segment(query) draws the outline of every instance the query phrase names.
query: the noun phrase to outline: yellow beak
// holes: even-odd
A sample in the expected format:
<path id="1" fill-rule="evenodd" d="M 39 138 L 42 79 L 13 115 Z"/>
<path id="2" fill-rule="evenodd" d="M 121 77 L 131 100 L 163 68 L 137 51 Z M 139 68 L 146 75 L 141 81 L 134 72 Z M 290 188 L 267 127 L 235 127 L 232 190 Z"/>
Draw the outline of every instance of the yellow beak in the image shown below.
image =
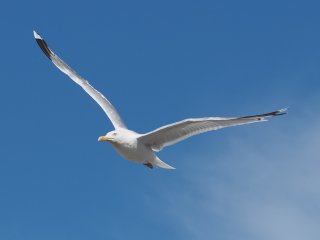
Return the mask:
<path id="1" fill-rule="evenodd" d="M 98 139 L 98 141 L 108 141 L 111 139 L 105 136 L 100 136 Z"/>

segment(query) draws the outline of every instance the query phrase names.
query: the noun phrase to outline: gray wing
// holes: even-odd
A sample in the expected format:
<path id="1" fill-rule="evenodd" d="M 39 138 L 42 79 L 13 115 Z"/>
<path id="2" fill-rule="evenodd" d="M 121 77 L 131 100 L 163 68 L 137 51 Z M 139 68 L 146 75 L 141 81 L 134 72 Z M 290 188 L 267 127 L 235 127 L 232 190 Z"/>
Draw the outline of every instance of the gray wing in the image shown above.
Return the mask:
<path id="1" fill-rule="evenodd" d="M 64 73 L 69 76 L 72 80 L 82 87 L 100 106 L 109 118 L 115 128 L 115 129 L 122 128 L 126 128 L 125 124 L 122 121 L 118 113 L 111 103 L 98 91 L 90 85 L 88 81 L 80 76 L 51 50 L 46 43 L 42 37 L 34 31 L 34 36 L 38 44 L 47 57 L 52 61 L 54 65 Z"/>
<path id="2" fill-rule="evenodd" d="M 269 113 L 251 116 L 228 118 L 213 117 L 203 118 L 198 118 L 188 119 L 178 122 L 161 127 L 155 130 L 140 136 L 139 139 L 141 142 L 151 147 L 155 151 L 160 151 L 164 147 L 174 144 L 192 136 L 209 131 L 216 130 L 221 128 L 240 125 L 253 123 L 258 122 L 267 121 L 267 118 L 281 115 L 285 114 L 287 109 L 280 109 L 280 110 Z"/>

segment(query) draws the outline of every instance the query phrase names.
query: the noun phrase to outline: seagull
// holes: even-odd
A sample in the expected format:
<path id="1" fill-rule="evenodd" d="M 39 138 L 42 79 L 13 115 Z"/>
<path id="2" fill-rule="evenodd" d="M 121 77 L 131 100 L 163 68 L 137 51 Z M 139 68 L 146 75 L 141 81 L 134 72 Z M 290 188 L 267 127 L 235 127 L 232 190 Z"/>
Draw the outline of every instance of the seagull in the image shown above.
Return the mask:
<path id="1" fill-rule="evenodd" d="M 33 31 L 35 39 L 44 53 L 52 62 L 55 66 L 68 76 L 95 100 L 109 118 L 115 129 L 98 138 L 100 142 L 105 141 L 109 142 L 122 157 L 133 162 L 142 164 L 151 169 L 157 167 L 168 169 L 175 169 L 175 168 L 160 160 L 156 153 L 168 146 L 172 145 L 195 135 L 210 131 L 217 130 L 226 127 L 228 127 L 266 121 L 268 118 L 286 114 L 287 109 L 285 108 L 268 113 L 256 115 L 240 117 L 217 117 L 191 118 L 163 126 L 145 134 L 140 134 L 127 128 L 117 111 L 107 98 L 89 84 L 89 82 L 78 74 L 61 59 L 50 49 L 45 41 L 37 32 Z"/>

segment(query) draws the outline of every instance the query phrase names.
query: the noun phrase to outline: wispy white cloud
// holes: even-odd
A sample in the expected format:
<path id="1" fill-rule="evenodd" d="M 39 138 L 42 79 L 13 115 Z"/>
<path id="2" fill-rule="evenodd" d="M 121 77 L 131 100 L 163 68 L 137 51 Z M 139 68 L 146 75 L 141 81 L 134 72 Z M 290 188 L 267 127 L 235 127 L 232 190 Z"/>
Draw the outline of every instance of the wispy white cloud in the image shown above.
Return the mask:
<path id="1" fill-rule="evenodd" d="M 319 239 L 320 235 L 319 225 L 320 221 L 320 190 L 319 186 L 320 180 L 320 147 L 319 143 L 320 135 L 320 116 L 299 117 L 300 120 L 290 120 L 288 115 L 288 125 L 274 128 L 262 137 L 262 131 L 258 131 L 259 141 L 255 141 L 252 136 L 245 138 L 238 138 L 230 140 L 228 152 L 221 154 L 213 161 L 212 156 L 217 154 L 213 151 L 208 153 L 204 156 L 189 160 L 190 165 L 189 176 L 184 176 L 187 187 L 179 191 L 167 192 L 165 200 L 169 207 L 168 213 L 177 221 L 190 239 L 209 239 L 215 237 L 222 239 L 271 239 L 275 240 L 292 239 Z M 196 165 L 193 163 L 199 162 L 201 157 L 201 164 Z"/>

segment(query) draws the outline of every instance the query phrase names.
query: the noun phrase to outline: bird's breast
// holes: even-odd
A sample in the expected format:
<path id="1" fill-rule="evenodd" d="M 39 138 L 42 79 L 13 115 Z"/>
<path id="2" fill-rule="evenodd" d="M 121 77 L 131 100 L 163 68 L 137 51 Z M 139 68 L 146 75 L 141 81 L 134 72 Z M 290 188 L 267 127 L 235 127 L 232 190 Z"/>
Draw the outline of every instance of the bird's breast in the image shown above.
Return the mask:
<path id="1" fill-rule="evenodd" d="M 144 145 L 138 142 L 134 142 L 136 143 L 123 143 L 125 144 L 112 143 L 112 145 L 119 154 L 126 159 L 131 161 L 138 162 L 144 162 L 154 158 L 154 154 L 152 150 Z"/>

